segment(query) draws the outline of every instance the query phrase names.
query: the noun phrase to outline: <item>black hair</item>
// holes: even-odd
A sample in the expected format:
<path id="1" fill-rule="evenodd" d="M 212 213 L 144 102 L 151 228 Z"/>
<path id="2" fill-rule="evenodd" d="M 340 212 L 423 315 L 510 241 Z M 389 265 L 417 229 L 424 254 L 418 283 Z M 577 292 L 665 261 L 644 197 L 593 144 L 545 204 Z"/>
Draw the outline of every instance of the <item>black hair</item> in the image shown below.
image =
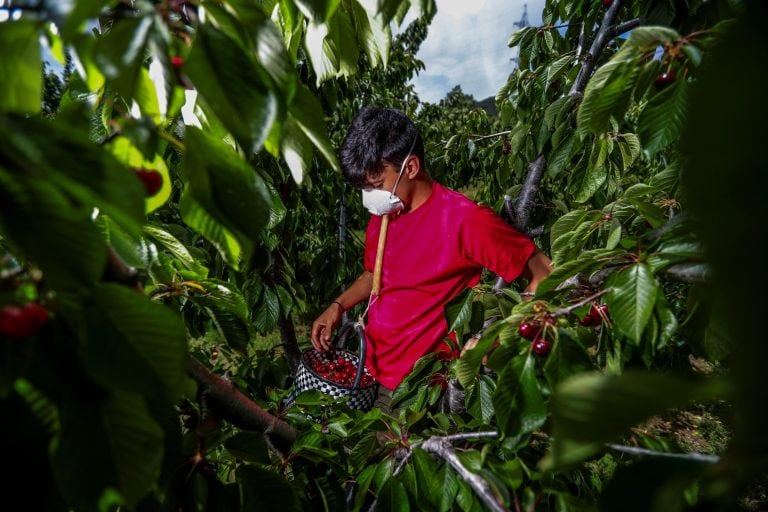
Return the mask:
<path id="1" fill-rule="evenodd" d="M 408 155 L 409 150 L 413 144 L 411 153 L 419 158 L 420 164 L 424 166 L 424 149 L 421 137 L 415 124 L 402 112 L 396 109 L 367 107 L 358 112 L 351 124 L 342 143 L 340 153 L 340 162 L 344 175 L 350 184 L 359 188 L 363 187 L 368 176 L 374 178 L 380 175 L 386 163 L 399 167 Z"/>

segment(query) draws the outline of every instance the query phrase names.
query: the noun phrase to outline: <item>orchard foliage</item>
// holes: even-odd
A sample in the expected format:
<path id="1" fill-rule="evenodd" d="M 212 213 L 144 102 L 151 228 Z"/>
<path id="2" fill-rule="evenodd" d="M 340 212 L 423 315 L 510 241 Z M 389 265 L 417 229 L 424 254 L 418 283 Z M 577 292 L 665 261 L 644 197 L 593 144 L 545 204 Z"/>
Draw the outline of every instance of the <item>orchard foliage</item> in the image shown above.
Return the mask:
<path id="1" fill-rule="evenodd" d="M 755 25 L 766 9 L 736 2 L 547 0 L 541 27 L 525 27 L 510 37 L 520 64 L 497 94 L 498 119 L 474 107 L 458 89 L 437 105 L 421 104 L 408 80 L 423 66 L 415 57 L 437 5 L 428 1 L 102 1 L 11 2 L 0 28 L 1 69 L 0 96 L 0 395 L 2 428 L 13 488 L 31 510 L 234 510 L 366 510 L 541 509 L 668 510 L 725 508 L 766 465 L 759 368 L 744 352 L 760 349 L 745 325 L 760 315 L 759 279 L 750 284 L 749 317 L 729 304 L 717 309 L 717 289 L 739 297 L 726 253 L 712 227 L 722 212 L 730 227 L 750 225 L 757 219 L 714 204 L 721 189 L 734 204 L 737 188 L 726 181 L 729 151 L 738 150 L 738 173 L 747 184 L 762 157 L 753 141 L 766 111 L 749 106 L 763 95 L 746 71 L 754 66 L 741 48 L 766 49 Z M 400 108 L 415 118 L 425 135 L 429 168 L 438 179 L 491 205 L 532 236 L 555 261 L 555 270 L 528 302 L 515 289 L 479 285 L 445 307 L 449 324 L 462 344 L 481 331 L 477 344 L 455 362 L 424 357 L 392 397 L 400 414 L 353 411 L 316 393 L 301 393 L 294 407 L 282 410 L 299 347 L 294 321 L 305 322 L 358 273 L 365 217 L 356 192 L 341 179 L 334 151 L 355 111 L 369 103 Z M 606 452 L 625 440 L 661 453 L 681 451 L 673 440 L 642 434 L 636 425 L 671 408 L 726 398 L 739 410 L 731 448 L 721 457 L 651 458 L 628 463 Z M 745 127 L 722 100 L 705 116 L 711 100 L 732 86 L 737 108 L 753 116 Z M 64 68 L 63 83 L 41 64 L 40 39 Z M 392 38 L 410 8 L 421 16 Z M 261 336 L 279 330 L 283 346 L 266 345 Z M 720 69 L 744 78 L 735 85 L 718 79 Z M 706 361 L 709 375 L 695 375 L 690 361 Z M 757 185 L 746 192 L 750 205 L 761 205 Z M 739 230 L 728 249 L 751 236 Z M 525 181 L 537 169 L 543 178 Z"/>

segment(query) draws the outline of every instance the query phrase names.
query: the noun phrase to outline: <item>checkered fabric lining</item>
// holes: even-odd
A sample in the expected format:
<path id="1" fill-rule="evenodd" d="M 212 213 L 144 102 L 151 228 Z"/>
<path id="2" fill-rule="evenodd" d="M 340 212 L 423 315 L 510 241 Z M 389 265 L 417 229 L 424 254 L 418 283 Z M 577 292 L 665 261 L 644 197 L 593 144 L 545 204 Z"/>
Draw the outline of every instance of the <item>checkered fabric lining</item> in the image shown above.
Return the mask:
<path id="1" fill-rule="evenodd" d="M 311 389 L 315 389 L 336 398 L 349 397 L 347 403 L 350 408 L 366 411 L 372 407 L 377 395 L 378 385 L 375 381 L 368 386 L 359 388 L 355 394 L 351 389 L 330 381 L 318 375 L 312 370 L 311 366 L 314 361 L 325 356 L 313 349 L 304 352 L 297 370 L 293 390 L 286 401 L 285 408 L 292 406 L 295 398 L 300 393 Z M 359 358 L 354 354 L 344 351 L 337 350 L 336 354 L 349 361 L 357 367 Z M 364 373 L 370 375 L 366 367 Z"/>

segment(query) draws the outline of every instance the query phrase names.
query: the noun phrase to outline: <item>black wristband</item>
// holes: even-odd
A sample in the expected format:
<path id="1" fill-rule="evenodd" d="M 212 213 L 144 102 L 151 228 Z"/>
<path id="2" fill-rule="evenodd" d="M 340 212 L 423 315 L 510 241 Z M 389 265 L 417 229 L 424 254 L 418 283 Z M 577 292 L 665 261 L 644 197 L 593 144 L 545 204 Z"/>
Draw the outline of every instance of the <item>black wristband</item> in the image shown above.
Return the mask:
<path id="1" fill-rule="evenodd" d="M 335 300 L 331 303 L 334 303 L 338 305 L 341 310 L 342 313 L 346 312 L 343 306 L 338 300 Z"/>

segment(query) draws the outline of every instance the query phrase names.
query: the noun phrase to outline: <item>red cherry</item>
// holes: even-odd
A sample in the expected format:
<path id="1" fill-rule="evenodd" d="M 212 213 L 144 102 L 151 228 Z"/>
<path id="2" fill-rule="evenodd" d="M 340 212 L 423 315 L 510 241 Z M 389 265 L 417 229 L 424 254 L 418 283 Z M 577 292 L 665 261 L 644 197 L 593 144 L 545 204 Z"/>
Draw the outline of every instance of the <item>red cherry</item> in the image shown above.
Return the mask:
<path id="1" fill-rule="evenodd" d="M 177 56 L 172 56 L 170 60 L 171 64 L 176 70 L 180 70 L 183 66 L 185 64 L 185 60 L 183 57 Z"/>
<path id="2" fill-rule="evenodd" d="M 613 0 L 603 0 L 603 4 L 605 8 L 610 8 L 613 2 Z"/>
<path id="3" fill-rule="evenodd" d="M 546 357 L 550 353 L 551 349 L 551 343 L 545 339 L 541 338 L 533 342 L 532 346 L 532 350 L 535 355 L 541 357 Z"/>
<path id="4" fill-rule="evenodd" d="M 600 304 L 595 307 L 593 304 L 593 308 L 591 311 L 591 315 L 594 310 L 594 315 L 598 318 L 601 323 L 609 319 L 609 313 L 607 304 Z"/>
<path id="5" fill-rule="evenodd" d="M 522 322 L 518 328 L 518 332 L 520 336 L 526 339 L 534 339 L 538 334 L 541 330 L 539 324 L 532 322 Z"/>
<path id="6" fill-rule="evenodd" d="M 676 75 L 674 71 L 670 70 L 671 71 L 664 72 L 659 75 L 655 78 L 654 83 L 657 89 L 657 90 L 661 90 L 665 88 L 674 82 L 676 78 Z"/>
<path id="7" fill-rule="evenodd" d="M 150 197 L 156 195 L 162 187 L 163 183 L 163 177 L 161 173 L 152 169 L 136 168 L 132 168 L 132 170 L 137 177 L 141 180 L 145 188 L 146 197 Z"/>
<path id="8" fill-rule="evenodd" d="M 48 312 L 44 307 L 36 303 L 30 303 L 22 307 L 10 305 L 0 310 L 0 335 L 15 340 L 20 340 L 28 338 L 35 335 L 48 321 Z"/>
<path id="9" fill-rule="evenodd" d="M 41 305 L 36 303 L 29 303 L 22 308 L 31 328 L 35 333 L 47 323 L 49 315 L 47 309 Z"/>

